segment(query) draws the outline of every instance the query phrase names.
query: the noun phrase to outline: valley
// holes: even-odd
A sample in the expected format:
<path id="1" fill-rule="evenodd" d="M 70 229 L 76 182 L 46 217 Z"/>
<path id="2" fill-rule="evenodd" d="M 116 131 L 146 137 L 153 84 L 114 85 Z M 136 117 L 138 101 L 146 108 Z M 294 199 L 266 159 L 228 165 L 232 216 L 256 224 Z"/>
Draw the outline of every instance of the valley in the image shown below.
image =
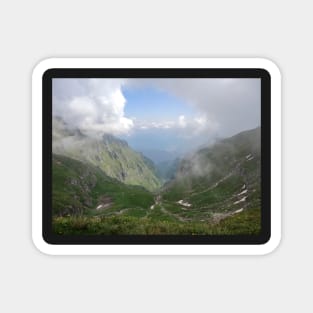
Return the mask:
<path id="1" fill-rule="evenodd" d="M 232 137 L 221 140 L 210 146 L 204 147 L 189 155 L 169 164 L 165 162 L 162 175 L 150 159 L 130 148 L 127 143 L 112 136 L 104 136 L 101 140 L 87 137 L 77 133 L 69 133 L 63 125 L 61 136 L 55 135 L 53 154 L 53 229 L 58 234 L 190 234 L 194 235 L 215 234 L 257 234 L 260 230 L 261 212 L 260 169 L 261 165 L 260 128 L 242 132 Z"/>

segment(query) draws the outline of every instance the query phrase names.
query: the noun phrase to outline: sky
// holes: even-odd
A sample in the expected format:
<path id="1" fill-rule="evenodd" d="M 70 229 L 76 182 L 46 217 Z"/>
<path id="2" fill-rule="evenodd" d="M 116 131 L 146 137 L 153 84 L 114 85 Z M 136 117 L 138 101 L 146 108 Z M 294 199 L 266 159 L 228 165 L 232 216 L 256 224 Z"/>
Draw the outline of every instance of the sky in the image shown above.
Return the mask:
<path id="1" fill-rule="evenodd" d="M 61 117 L 71 128 L 78 128 L 84 133 L 91 136 L 100 136 L 104 133 L 109 133 L 126 140 L 133 148 L 140 151 L 151 150 L 162 150 L 172 152 L 182 153 L 199 146 L 213 142 L 216 138 L 227 137 L 242 131 L 260 126 L 260 117 L 261 99 L 260 94 L 261 84 L 259 79 L 186 79 L 80 79 L 58 78 L 53 80 L 53 115 Z"/>

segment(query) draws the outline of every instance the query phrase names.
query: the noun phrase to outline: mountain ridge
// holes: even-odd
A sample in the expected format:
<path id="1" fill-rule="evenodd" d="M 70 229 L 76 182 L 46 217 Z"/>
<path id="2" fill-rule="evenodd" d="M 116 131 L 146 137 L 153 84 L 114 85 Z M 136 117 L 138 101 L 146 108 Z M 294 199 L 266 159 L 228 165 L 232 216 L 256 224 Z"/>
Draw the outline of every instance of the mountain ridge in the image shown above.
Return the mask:
<path id="1" fill-rule="evenodd" d="M 110 134 L 104 134 L 100 137 L 92 137 L 84 135 L 78 130 L 69 130 L 66 125 L 58 120 L 56 120 L 53 134 L 53 153 L 66 156 L 76 160 L 89 163 L 99 167 L 109 176 L 117 179 L 125 184 L 134 185 L 140 185 L 151 191 L 158 189 L 161 185 L 156 173 L 150 162 L 138 152 L 129 147 L 126 141 L 118 138 Z"/>

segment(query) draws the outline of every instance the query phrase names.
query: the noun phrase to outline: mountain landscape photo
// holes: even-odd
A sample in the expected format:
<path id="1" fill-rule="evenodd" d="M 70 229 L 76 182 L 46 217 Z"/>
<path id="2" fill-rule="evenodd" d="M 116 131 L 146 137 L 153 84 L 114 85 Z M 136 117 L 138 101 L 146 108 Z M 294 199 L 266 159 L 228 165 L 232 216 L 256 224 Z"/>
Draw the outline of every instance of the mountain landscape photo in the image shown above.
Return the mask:
<path id="1" fill-rule="evenodd" d="M 260 119 L 260 79 L 58 79 L 53 79 L 52 163 L 52 201 L 53 231 L 59 235 L 249 235 L 257 235 L 261 229 L 261 142 Z"/>

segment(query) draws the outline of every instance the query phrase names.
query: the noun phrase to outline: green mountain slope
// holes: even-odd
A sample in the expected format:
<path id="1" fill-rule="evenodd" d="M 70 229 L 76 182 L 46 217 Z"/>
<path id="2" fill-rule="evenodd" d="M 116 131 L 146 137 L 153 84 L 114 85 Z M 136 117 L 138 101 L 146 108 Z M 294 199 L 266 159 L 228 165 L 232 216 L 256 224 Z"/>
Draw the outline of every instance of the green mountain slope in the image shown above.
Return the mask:
<path id="1" fill-rule="evenodd" d="M 104 174 L 102 170 L 94 166 L 63 156 L 57 155 L 53 155 L 52 174 L 52 197 L 53 215 L 57 216 L 78 215 L 91 215 L 108 214 L 111 212 L 118 213 L 122 210 L 130 208 L 140 210 L 146 210 L 154 202 L 152 194 L 142 187 L 138 186 L 132 186 L 126 185 Z"/>
<path id="2" fill-rule="evenodd" d="M 215 235 L 222 234 L 254 234 L 260 231 L 259 224 L 254 221 L 260 219 L 260 211 L 255 209 L 247 210 L 235 216 L 230 216 L 217 223 L 211 221 L 201 222 L 196 220 L 186 221 L 178 219 L 174 214 L 162 209 L 161 204 L 155 205 L 152 194 L 142 187 L 126 185 L 106 175 L 98 168 L 63 156 L 53 155 L 53 187 L 52 191 L 53 217 L 53 229 L 56 234 L 64 235 L 69 234 L 82 234 L 87 235 L 97 234 L 112 235 L 116 234 L 121 235 L 131 234 L 135 235 L 176 234 L 204 235 L 209 234 Z"/>
<path id="3" fill-rule="evenodd" d="M 55 154 L 64 155 L 74 159 L 93 164 L 103 170 L 107 175 L 120 181 L 126 184 L 142 186 L 151 191 L 158 189 L 161 184 L 150 161 L 139 153 L 133 150 L 128 146 L 127 142 L 119 139 L 107 134 L 100 138 L 93 138 L 88 136 L 84 136 L 79 130 L 69 130 L 63 122 L 58 119 L 53 119 L 53 151 Z"/>
<path id="4" fill-rule="evenodd" d="M 174 180 L 165 185 L 162 192 L 163 204 L 168 206 L 168 210 L 184 219 L 201 220 L 211 218 L 216 221 L 240 212 L 249 208 L 260 208 L 260 165 L 261 160 L 260 149 L 260 128 L 252 130 L 243 132 L 230 138 L 225 139 L 210 147 L 201 149 L 189 157 L 182 160 L 180 164 Z"/>

